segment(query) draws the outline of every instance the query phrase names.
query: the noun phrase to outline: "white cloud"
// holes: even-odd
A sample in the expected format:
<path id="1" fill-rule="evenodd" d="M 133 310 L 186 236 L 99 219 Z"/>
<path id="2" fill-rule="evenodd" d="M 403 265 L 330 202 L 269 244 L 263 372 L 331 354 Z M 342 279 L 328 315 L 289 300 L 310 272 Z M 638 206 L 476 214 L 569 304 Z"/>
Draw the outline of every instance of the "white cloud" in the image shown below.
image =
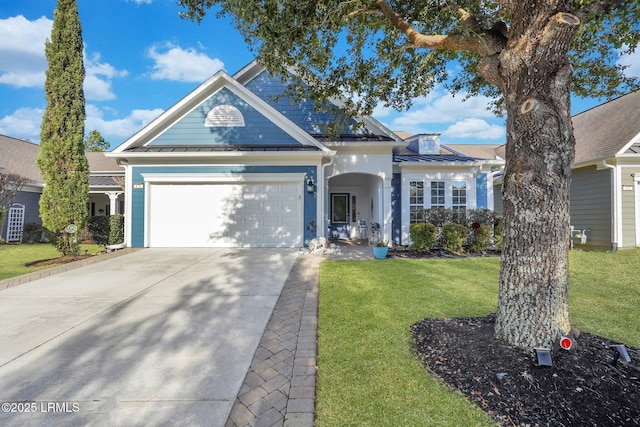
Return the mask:
<path id="1" fill-rule="evenodd" d="M 393 111 L 392 109 L 388 107 L 384 107 L 382 104 L 378 104 L 374 109 L 371 115 L 379 120 L 383 117 L 388 117 Z"/>
<path id="2" fill-rule="evenodd" d="M 109 64 L 100 62 L 100 55 L 96 53 L 90 57 L 85 53 L 85 66 L 86 74 L 84 83 L 85 99 L 99 101 L 115 99 L 116 97 L 112 90 L 112 78 L 124 77 L 128 74 L 126 70 L 119 71 Z"/>
<path id="3" fill-rule="evenodd" d="M 503 138 L 505 137 L 505 128 L 502 126 L 489 124 L 487 121 L 477 118 L 466 118 L 448 127 L 444 132 L 442 132 L 443 137 L 454 138 L 470 138 L 487 140 Z"/>
<path id="4" fill-rule="evenodd" d="M 5 84 L 16 87 L 20 88 L 39 87 L 44 87 L 45 81 L 45 75 L 44 71 L 38 71 L 34 72 L 7 72 L 0 75 L 0 84 Z"/>
<path id="5" fill-rule="evenodd" d="M 32 21 L 27 20 L 24 16 L 21 15 L 0 20 L 0 83 L 18 87 L 40 87 L 44 85 L 47 64 L 44 51 L 45 40 L 50 36 L 53 21 L 45 17 Z"/>
<path id="6" fill-rule="evenodd" d="M 87 104 L 85 108 L 86 114 L 85 131 L 97 130 L 114 146 L 124 139 L 134 134 L 162 113 L 163 109 L 143 110 L 133 110 L 128 116 L 121 118 L 107 119 L 104 115 L 111 115 L 115 113 L 109 108 L 102 109 L 92 104 Z M 0 134 L 9 135 L 16 138 L 25 138 L 38 143 L 40 137 L 40 125 L 44 113 L 44 109 L 30 108 L 20 108 L 10 115 L 0 118 Z"/>
<path id="7" fill-rule="evenodd" d="M 374 111 L 372 115 L 389 128 L 396 131 L 404 131 L 412 134 L 427 133 L 438 133 L 450 143 L 454 143 L 456 139 L 490 140 L 504 139 L 505 129 L 501 119 L 496 118 L 492 111 L 487 109 L 491 101 L 488 97 L 481 96 L 470 98 L 465 101 L 466 93 L 458 93 L 455 97 L 441 88 L 436 88 L 426 96 L 415 99 L 411 108 L 405 112 L 398 112 L 379 105 Z"/>
<path id="8" fill-rule="evenodd" d="M 111 142 L 113 147 L 119 143 L 113 140 L 119 141 L 132 135 L 138 131 L 162 113 L 163 109 L 143 110 L 134 110 L 127 116 L 123 118 L 109 119 L 105 117 L 105 112 L 111 113 L 111 110 L 103 110 L 92 104 L 87 104 L 86 108 L 87 118 L 85 126 L 85 131 L 97 130 L 102 134 L 105 139 Z"/>
<path id="9" fill-rule="evenodd" d="M 0 83 L 20 88 L 43 88 L 45 83 L 45 73 L 48 65 L 45 55 L 45 40 L 50 37 L 53 21 L 43 17 L 31 22 L 22 15 L 0 20 Z M 128 72 L 117 70 L 109 64 L 100 62 L 100 55 L 95 53 L 90 56 L 84 51 L 86 75 L 84 86 L 86 99 L 95 100 L 107 100 L 116 98 L 111 89 L 111 79 L 126 76 Z"/>
<path id="10" fill-rule="evenodd" d="M 414 125 L 426 123 L 450 123 L 468 117 L 483 117 L 485 118 L 494 117 L 493 113 L 487 108 L 492 99 L 483 96 L 479 96 L 470 98 L 465 101 L 466 93 L 460 93 L 455 97 L 448 93 L 439 93 L 433 92 L 431 96 L 418 98 L 414 101 L 414 105 L 410 110 L 394 120 L 395 125 Z"/>
<path id="11" fill-rule="evenodd" d="M 149 49 L 148 56 L 155 61 L 151 75 L 151 79 L 180 81 L 185 82 L 194 82 L 199 83 L 207 79 L 224 67 L 224 63 L 220 60 L 216 58 L 211 58 L 193 48 L 184 48 L 168 43 L 161 47 L 155 46 Z"/>
<path id="12" fill-rule="evenodd" d="M 640 77 L 640 50 L 636 50 L 634 53 L 623 55 L 621 55 L 617 63 L 624 66 L 629 66 L 625 70 L 625 75 L 632 77 Z"/>
<path id="13" fill-rule="evenodd" d="M 152 2 L 152 0 L 128 0 L 129 2 L 133 2 L 137 4 L 151 4 Z"/>
<path id="14" fill-rule="evenodd" d="M 32 141 L 39 141 L 40 135 L 40 125 L 44 111 L 44 110 L 36 108 L 20 108 L 10 115 L 0 118 L 0 134 L 9 135 L 16 138 L 26 138 Z"/>

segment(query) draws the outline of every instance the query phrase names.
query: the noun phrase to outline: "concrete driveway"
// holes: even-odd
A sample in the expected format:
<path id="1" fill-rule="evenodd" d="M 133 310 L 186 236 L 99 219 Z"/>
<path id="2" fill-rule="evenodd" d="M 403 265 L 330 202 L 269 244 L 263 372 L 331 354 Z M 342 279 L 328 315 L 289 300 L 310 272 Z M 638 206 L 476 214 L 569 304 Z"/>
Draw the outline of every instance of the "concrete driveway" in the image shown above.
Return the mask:
<path id="1" fill-rule="evenodd" d="M 289 249 L 146 249 L 0 291 L 0 403 L 0 426 L 53 425 L 196 425 L 223 426 L 228 416 L 282 287 L 296 259 L 297 251 Z"/>

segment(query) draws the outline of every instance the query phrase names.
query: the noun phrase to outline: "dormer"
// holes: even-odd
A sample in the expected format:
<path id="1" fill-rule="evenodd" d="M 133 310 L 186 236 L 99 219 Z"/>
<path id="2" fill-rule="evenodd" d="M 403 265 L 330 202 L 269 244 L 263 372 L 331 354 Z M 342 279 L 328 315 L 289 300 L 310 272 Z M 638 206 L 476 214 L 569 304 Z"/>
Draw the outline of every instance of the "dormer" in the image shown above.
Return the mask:
<path id="1" fill-rule="evenodd" d="M 440 154 L 440 145 L 439 134 L 418 134 L 410 137 L 405 140 L 409 143 L 407 148 L 414 152 L 418 154 L 424 155 L 429 154 L 433 155 Z"/>

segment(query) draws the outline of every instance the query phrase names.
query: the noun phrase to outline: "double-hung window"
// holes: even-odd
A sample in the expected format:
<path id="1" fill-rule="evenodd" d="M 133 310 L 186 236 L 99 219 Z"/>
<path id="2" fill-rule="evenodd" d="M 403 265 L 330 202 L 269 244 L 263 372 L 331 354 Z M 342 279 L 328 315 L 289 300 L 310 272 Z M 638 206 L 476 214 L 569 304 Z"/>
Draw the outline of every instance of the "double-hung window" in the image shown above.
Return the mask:
<path id="1" fill-rule="evenodd" d="M 423 222 L 424 200 L 424 181 L 410 181 L 409 185 L 410 189 L 409 201 L 410 213 L 410 223 L 416 223 Z"/>
<path id="2" fill-rule="evenodd" d="M 431 197 L 431 201 L 430 208 L 445 208 L 445 181 L 431 181 L 430 185 Z"/>

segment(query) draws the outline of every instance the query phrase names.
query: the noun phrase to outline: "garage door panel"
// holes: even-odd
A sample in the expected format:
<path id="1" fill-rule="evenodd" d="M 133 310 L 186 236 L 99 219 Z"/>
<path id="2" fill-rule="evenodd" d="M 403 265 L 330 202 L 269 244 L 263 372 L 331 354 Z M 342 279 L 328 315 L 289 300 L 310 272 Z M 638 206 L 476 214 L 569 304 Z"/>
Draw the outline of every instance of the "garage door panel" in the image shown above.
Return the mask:
<path id="1" fill-rule="evenodd" d="M 162 247 L 290 247 L 302 246 L 302 203 L 301 186 L 296 182 L 283 182 L 281 183 L 227 183 L 181 184 L 154 183 L 149 186 L 149 197 L 148 238 L 149 246 Z"/>
<path id="2" fill-rule="evenodd" d="M 297 206 L 297 202 L 295 201 L 290 201 L 286 200 L 288 201 L 283 201 L 283 203 L 282 210 L 286 212 L 296 212 L 298 208 Z"/>

